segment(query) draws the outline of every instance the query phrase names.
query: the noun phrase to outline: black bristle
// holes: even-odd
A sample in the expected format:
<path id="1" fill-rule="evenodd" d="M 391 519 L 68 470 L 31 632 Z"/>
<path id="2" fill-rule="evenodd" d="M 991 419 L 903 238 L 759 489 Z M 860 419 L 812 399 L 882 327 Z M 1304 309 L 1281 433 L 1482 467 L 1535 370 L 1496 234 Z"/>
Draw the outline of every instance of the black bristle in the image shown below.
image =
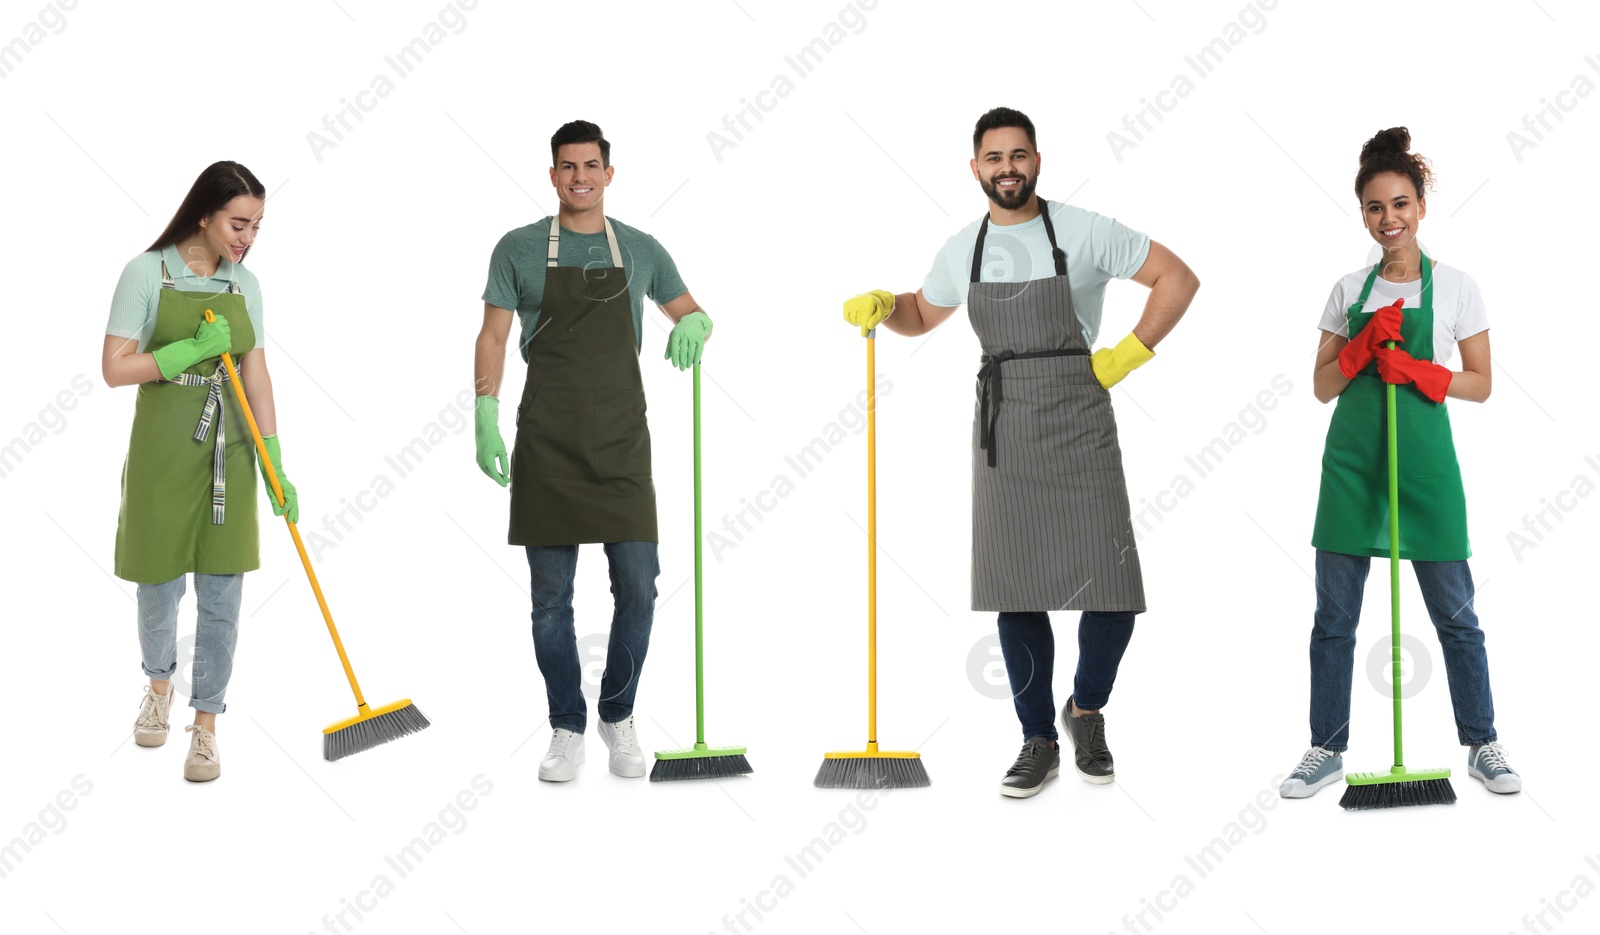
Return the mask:
<path id="1" fill-rule="evenodd" d="M 913 757 L 833 757 L 825 758 L 814 781 L 814 786 L 818 788 L 863 789 L 928 787 L 931 783 L 921 759 Z"/>
<path id="2" fill-rule="evenodd" d="M 660 759 L 655 762 L 649 777 L 651 782 L 703 779 L 715 779 L 752 774 L 752 768 L 744 755 L 727 755 Z"/>
<path id="3" fill-rule="evenodd" d="M 1448 779 L 1348 785 L 1339 805 L 1348 810 L 1364 810 L 1440 804 L 1453 804 L 1457 799 L 1452 785 Z"/>
<path id="4" fill-rule="evenodd" d="M 382 744 L 422 730 L 430 726 L 429 720 L 412 704 L 354 724 L 328 734 L 324 734 L 324 758 L 331 761 L 371 749 Z"/>

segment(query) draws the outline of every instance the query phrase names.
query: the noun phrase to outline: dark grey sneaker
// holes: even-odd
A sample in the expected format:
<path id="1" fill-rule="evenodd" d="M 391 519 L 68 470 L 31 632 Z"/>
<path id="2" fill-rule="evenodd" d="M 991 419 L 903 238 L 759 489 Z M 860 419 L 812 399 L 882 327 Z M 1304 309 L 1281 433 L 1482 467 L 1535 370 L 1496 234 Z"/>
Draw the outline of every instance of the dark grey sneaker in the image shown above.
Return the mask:
<path id="1" fill-rule="evenodd" d="M 1002 795 L 1010 797 L 1031 797 L 1039 792 L 1047 780 L 1054 778 L 1058 775 L 1060 766 L 1060 750 L 1049 738 L 1039 735 L 1026 740 L 1017 759 L 1003 778 L 1000 789 Z"/>
<path id="2" fill-rule="evenodd" d="M 1114 782 L 1113 759 L 1106 742 L 1104 716 L 1097 711 L 1075 716 L 1071 714 L 1073 702 L 1070 697 L 1063 709 L 1061 718 L 1067 735 L 1073 743 L 1075 767 L 1081 778 L 1096 785 Z"/>
<path id="3" fill-rule="evenodd" d="M 1519 792 L 1522 786 L 1521 777 L 1507 762 L 1506 753 L 1498 742 L 1491 742 L 1480 746 L 1469 748 L 1468 769 L 1470 777 L 1480 780 L 1491 793 L 1507 794 Z"/>

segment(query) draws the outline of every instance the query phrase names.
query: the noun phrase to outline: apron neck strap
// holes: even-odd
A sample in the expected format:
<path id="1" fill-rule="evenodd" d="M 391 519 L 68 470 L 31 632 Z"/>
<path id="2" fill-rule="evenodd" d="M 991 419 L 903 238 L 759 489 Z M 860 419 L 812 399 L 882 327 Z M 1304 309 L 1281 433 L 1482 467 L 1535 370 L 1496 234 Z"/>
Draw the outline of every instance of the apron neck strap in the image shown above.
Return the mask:
<path id="1" fill-rule="evenodd" d="M 1048 202 L 1041 197 L 1038 202 L 1045 229 L 1051 247 L 1056 277 L 1067 275 L 1066 253 L 1058 246 L 1055 233 L 1050 215 Z M 980 283 L 983 255 L 983 249 L 990 218 L 986 213 L 980 225 L 974 248 L 970 283 Z"/>
<path id="2" fill-rule="evenodd" d="M 559 216 L 551 216 L 551 224 L 548 237 L 547 268 L 556 268 L 559 264 L 559 249 L 560 229 Z M 608 217 L 603 217 L 604 229 L 613 266 L 618 269 L 623 267 L 618 243 L 613 227 Z"/>
<path id="3" fill-rule="evenodd" d="M 176 285 L 169 272 L 164 257 L 160 262 L 161 270 L 162 288 L 167 289 L 176 290 Z M 231 294 L 243 294 L 236 281 L 230 280 L 225 291 Z"/>
<path id="4" fill-rule="evenodd" d="M 1420 308 L 1431 310 L 1433 298 L 1433 280 L 1431 272 L 1432 262 L 1425 254 L 1420 254 L 1421 288 Z M 1369 273 L 1364 283 L 1360 294 L 1353 308 L 1357 311 L 1364 309 L 1382 263 L 1380 258 Z"/>

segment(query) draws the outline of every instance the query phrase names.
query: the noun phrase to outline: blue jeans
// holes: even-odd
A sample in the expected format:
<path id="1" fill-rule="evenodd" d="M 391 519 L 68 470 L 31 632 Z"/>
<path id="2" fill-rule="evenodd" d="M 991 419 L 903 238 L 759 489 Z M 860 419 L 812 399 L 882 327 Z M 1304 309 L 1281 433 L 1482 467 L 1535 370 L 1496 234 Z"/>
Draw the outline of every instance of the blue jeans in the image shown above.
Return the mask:
<path id="1" fill-rule="evenodd" d="M 1339 753 L 1347 750 L 1351 692 L 1356 644 L 1355 634 L 1371 558 L 1317 550 L 1316 555 L 1317 603 L 1310 645 L 1311 679 L 1310 727 L 1311 743 Z M 1474 746 L 1497 740 L 1484 638 L 1473 607 L 1474 587 L 1466 560 L 1445 562 L 1410 561 L 1440 641 L 1459 740 L 1462 745 Z"/>
<path id="2" fill-rule="evenodd" d="M 1016 710 L 1025 739 L 1043 735 L 1054 741 L 1058 738 L 1052 688 L 1055 644 L 1052 627 L 1047 612 L 999 612 L 998 620 L 1000 643 Z M 1121 659 L 1132 636 L 1135 612 L 1082 612 L 1078 627 L 1079 658 L 1075 676 L 1073 699 L 1081 710 L 1099 710 L 1109 698 Z"/>
<path id="3" fill-rule="evenodd" d="M 189 705 L 200 711 L 220 714 L 226 710 L 224 697 L 231 676 L 242 596 L 243 574 L 212 575 L 194 574 L 198 613 Z M 171 680 L 178 667 L 176 634 L 179 603 L 185 592 L 185 575 L 159 584 L 140 584 L 137 589 L 139 635 L 144 673 L 151 679 Z"/>
<path id="4" fill-rule="evenodd" d="M 584 733 L 588 708 L 582 692 L 582 664 L 578 652 L 572 604 L 578 545 L 526 547 L 531 576 L 532 632 L 538 666 L 545 682 L 551 727 Z M 598 708 L 602 721 L 613 723 L 630 716 L 649 641 L 659 568 L 656 542 L 631 541 L 605 544 L 615 605 Z"/>

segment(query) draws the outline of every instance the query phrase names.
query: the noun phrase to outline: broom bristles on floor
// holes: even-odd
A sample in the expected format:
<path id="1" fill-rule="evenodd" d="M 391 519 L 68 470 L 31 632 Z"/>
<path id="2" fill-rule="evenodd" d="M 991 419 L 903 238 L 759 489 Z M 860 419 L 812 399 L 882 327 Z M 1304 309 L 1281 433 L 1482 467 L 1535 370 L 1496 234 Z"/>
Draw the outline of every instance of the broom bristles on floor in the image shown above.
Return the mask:
<path id="1" fill-rule="evenodd" d="M 1348 810 L 1363 810 L 1438 804 L 1452 804 L 1457 800 L 1450 779 L 1426 780 L 1349 785 L 1340 801 L 1340 806 Z"/>
<path id="2" fill-rule="evenodd" d="M 712 779 L 748 775 L 754 772 L 745 755 L 736 755 L 686 757 L 656 760 L 649 777 L 651 782 L 704 779 Z"/>
<path id="3" fill-rule="evenodd" d="M 430 726 L 430 722 L 413 703 L 372 717 L 359 720 L 352 724 L 324 734 L 324 758 L 331 761 L 371 749 L 382 744 L 422 730 Z"/>
<path id="4" fill-rule="evenodd" d="M 886 757 L 852 756 L 825 758 L 814 781 L 814 787 L 844 789 L 915 788 L 930 786 L 930 781 L 920 757 Z"/>

